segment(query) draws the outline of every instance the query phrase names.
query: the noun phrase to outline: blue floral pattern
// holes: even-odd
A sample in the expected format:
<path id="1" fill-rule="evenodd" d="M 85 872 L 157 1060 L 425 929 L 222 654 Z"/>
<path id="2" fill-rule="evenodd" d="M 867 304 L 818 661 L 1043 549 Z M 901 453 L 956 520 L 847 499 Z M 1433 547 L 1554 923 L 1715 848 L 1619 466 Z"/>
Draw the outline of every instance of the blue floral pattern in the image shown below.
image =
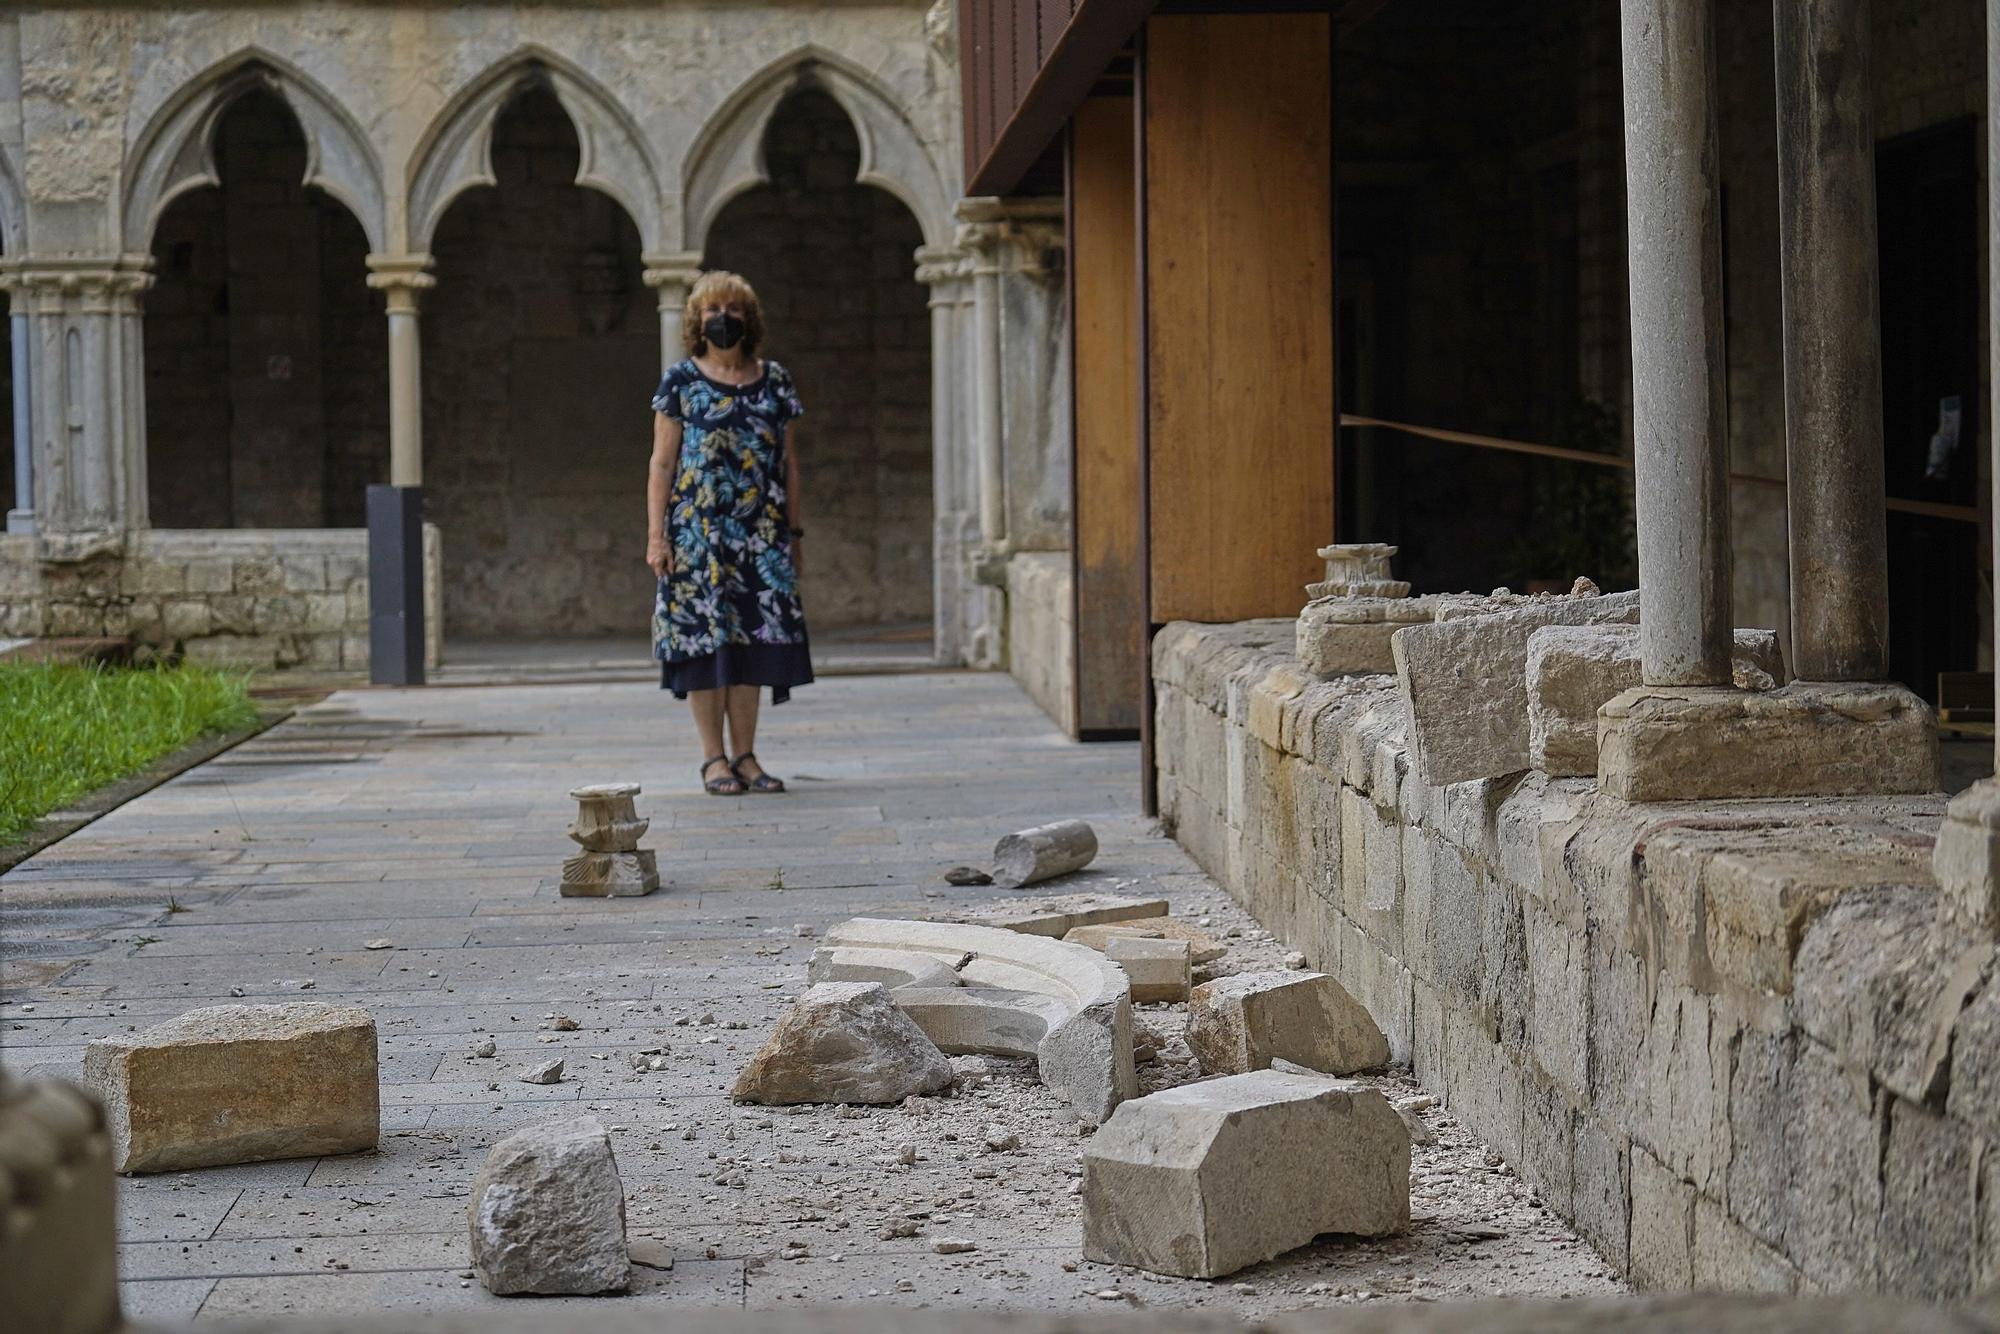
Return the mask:
<path id="1" fill-rule="evenodd" d="M 682 444 L 667 516 L 667 534 L 674 558 L 669 574 L 659 580 L 652 625 L 655 657 L 668 664 L 715 655 L 730 646 L 803 644 L 806 633 L 793 556 L 786 483 L 787 424 L 804 413 L 789 373 L 777 362 L 765 361 L 762 378 L 738 387 L 708 379 L 689 358 L 667 370 L 651 407 L 682 424 Z"/>

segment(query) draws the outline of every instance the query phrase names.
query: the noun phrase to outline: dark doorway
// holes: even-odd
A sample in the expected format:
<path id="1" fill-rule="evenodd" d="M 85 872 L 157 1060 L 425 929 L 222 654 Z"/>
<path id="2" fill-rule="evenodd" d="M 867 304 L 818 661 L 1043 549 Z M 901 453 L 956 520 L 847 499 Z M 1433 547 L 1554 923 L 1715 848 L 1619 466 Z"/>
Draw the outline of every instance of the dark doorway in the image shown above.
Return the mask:
<path id="1" fill-rule="evenodd" d="M 344 205 L 302 183 L 307 171 L 307 144 L 287 104 L 273 92 L 253 87 L 231 103 L 215 130 L 214 151 L 220 187 L 192 191 L 165 211 L 152 242 L 157 281 L 144 300 L 149 515 L 154 526 L 174 528 L 359 526 L 367 485 L 387 474 L 386 332 L 381 299 L 366 287 L 367 237 Z"/>
<path id="2" fill-rule="evenodd" d="M 1981 303 L 1977 220 L 1981 204 L 1975 123 L 1969 118 L 1881 143 L 1877 151 L 1877 176 L 1886 488 L 1889 498 L 1978 507 Z M 1979 527 L 1976 523 L 1891 510 L 1887 516 L 1891 674 L 1934 703 L 1938 672 L 1978 666 Z"/>

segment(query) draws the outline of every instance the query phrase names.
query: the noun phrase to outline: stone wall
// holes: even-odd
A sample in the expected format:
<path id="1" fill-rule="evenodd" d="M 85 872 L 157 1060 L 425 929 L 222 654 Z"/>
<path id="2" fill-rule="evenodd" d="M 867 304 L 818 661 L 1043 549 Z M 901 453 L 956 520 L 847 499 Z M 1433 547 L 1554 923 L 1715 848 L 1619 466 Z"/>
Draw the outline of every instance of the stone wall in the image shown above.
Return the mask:
<path id="1" fill-rule="evenodd" d="M 1074 734 L 1076 727 L 1075 696 L 1075 651 L 1073 575 L 1068 551 L 1017 553 L 1007 563 L 1007 669 L 1038 706 L 1067 733 Z"/>
<path id="2" fill-rule="evenodd" d="M 1431 788 L 1413 776 L 1394 677 L 1310 678 L 1296 666 L 1291 621 L 1169 626 L 1154 641 L 1160 813 L 1179 841 L 1266 925 L 1348 986 L 1381 1023 L 1395 1053 L 1617 1268 L 1649 1288 L 1870 1289 L 1923 1298 L 1961 1297 L 2000 1278 L 1999 1160 L 1985 1150 L 2000 1128 L 2000 985 L 1988 985 L 1994 943 L 1938 937 L 1929 857 L 1943 797 L 1629 805 L 1600 795 L 1591 779 L 1551 780 L 1532 774 Z"/>
<path id="3" fill-rule="evenodd" d="M 367 671 L 369 629 L 366 530 L 151 530 L 132 533 L 124 541 L 53 536 L 0 535 L 0 636 L 127 638 L 144 648 L 214 665 L 258 669 L 293 667 L 346 672 Z M 425 524 L 426 659 L 434 667 L 441 657 L 442 545 L 437 526 Z"/>

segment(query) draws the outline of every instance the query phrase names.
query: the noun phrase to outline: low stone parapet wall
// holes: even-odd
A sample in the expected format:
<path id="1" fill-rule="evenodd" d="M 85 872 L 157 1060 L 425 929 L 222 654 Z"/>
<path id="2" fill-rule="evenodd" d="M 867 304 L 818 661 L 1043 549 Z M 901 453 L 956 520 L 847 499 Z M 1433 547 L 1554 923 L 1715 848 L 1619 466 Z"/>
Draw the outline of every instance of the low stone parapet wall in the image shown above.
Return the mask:
<path id="1" fill-rule="evenodd" d="M 213 665 L 243 668 L 301 668 L 364 672 L 368 665 L 368 562 L 366 530 L 152 530 L 121 534 L 11 535 L 0 537 L 0 636 L 129 638 L 135 645 Z M 442 544 L 436 526 L 426 524 L 424 545 L 427 657 L 434 666 L 440 658 Z"/>
<path id="2" fill-rule="evenodd" d="M 1631 804 L 1600 794 L 1592 780 L 1525 774 L 1439 786 L 1422 784 L 1409 763 L 1403 702 L 1390 675 L 1316 680 L 1296 664 L 1291 621 L 1169 625 L 1154 640 L 1160 814 L 1179 841 L 1259 919 L 1360 998 L 1419 1077 L 1615 1265 L 1643 1286 L 1882 1291 L 1928 1298 L 1959 1298 L 2000 1278 L 2000 1157 L 1985 1151 L 2000 1131 L 2000 984 L 1990 984 L 1994 943 L 1939 933 L 1930 856 L 1943 796 Z"/>
<path id="3" fill-rule="evenodd" d="M 1007 669 L 1040 708 L 1067 733 L 1075 734 L 1073 587 L 1068 551 L 1020 552 L 1010 557 L 1007 568 Z"/>

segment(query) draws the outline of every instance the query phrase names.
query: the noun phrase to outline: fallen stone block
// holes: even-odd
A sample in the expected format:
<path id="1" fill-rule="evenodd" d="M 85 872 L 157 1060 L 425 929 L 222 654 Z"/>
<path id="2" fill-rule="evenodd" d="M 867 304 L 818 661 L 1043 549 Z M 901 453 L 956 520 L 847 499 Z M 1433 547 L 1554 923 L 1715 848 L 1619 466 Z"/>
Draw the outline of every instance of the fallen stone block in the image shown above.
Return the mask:
<path id="1" fill-rule="evenodd" d="M 1599 714 L 1599 786 L 1608 795 L 1635 802 L 1687 799 L 1912 794 L 1937 791 L 1939 780 L 1936 725 L 1928 704 L 1899 684 L 1792 683 L 1776 691 L 1748 692 L 1725 688 L 1634 687 L 1605 704 Z"/>
<path id="2" fill-rule="evenodd" d="M 1623 691 L 1643 684 L 1637 625 L 1545 626 L 1532 632 L 1527 645 L 1526 672 L 1531 766 L 1552 777 L 1597 775 L 1597 714 L 1600 707 Z M 1770 690 L 1786 680 L 1781 648 L 1774 630 L 1739 629 L 1734 632 L 1733 675 L 1738 689 Z"/>
<path id="3" fill-rule="evenodd" d="M 95 1040 L 86 1047 L 83 1076 L 105 1105 L 115 1171 L 143 1173 L 360 1151 L 377 1147 L 379 1125 L 379 1089 L 376 1027 L 366 1009 L 306 1002 L 275 1005 L 228 1005 L 195 1010 L 140 1032 Z"/>
<path id="4" fill-rule="evenodd" d="M 1436 786 L 1524 771 L 1531 764 L 1526 673 L 1528 642 L 1534 631 L 1549 625 L 1636 623 L 1639 613 L 1638 594 L 1632 592 L 1598 596 L 1547 598 L 1492 614 L 1405 627 L 1391 639 L 1395 665 L 1409 726 L 1408 739 L 1417 771 L 1423 782 Z"/>
<path id="5" fill-rule="evenodd" d="M 1191 993 L 1185 1041 L 1206 1073 L 1232 1074 L 1264 1069 L 1278 1059 L 1334 1075 L 1385 1066 L 1390 1058 L 1386 1038 L 1369 1013 L 1332 977 L 1323 973 L 1264 972 L 1232 975 L 1202 984 Z"/>
<path id="6" fill-rule="evenodd" d="M 660 885 L 655 852 L 649 849 L 617 852 L 581 852 L 563 861 L 559 891 L 560 897 L 639 897 L 655 892 Z"/>
<path id="7" fill-rule="evenodd" d="M 1066 820 L 1021 831 L 1001 837 L 994 848 L 995 883 L 1005 887 L 1019 888 L 1082 869 L 1094 859 L 1098 851 L 1098 842 L 1091 825 L 1079 820 Z"/>
<path id="8" fill-rule="evenodd" d="M 1395 671 L 1391 643 L 1394 632 L 1406 625 L 1427 623 L 1433 619 L 1437 603 L 1434 598 L 1328 596 L 1310 601 L 1296 619 L 1295 654 L 1304 670 L 1320 678 L 1351 674 L 1386 674 Z"/>
<path id="9" fill-rule="evenodd" d="M 1133 899 L 1101 894 L 1077 894 L 1040 899 L 1025 905 L 1003 904 L 962 913 L 959 919 L 969 924 L 1000 928 L 1024 934 L 1060 938 L 1078 927 L 1162 917 L 1168 912 L 1168 901 L 1158 898 Z"/>
<path id="10" fill-rule="evenodd" d="M 496 1295 L 529 1293 L 583 1295 L 624 1289 L 630 1280 L 624 1196 L 608 1133 L 596 1117 L 586 1117 L 531 1126 L 507 1136 L 492 1147 L 473 1183 L 468 1215 L 473 1266 L 482 1284 Z"/>
<path id="11" fill-rule="evenodd" d="M 1104 942 L 1114 936 L 1134 936 L 1185 941 L 1189 944 L 1191 964 L 1211 963 L 1226 954 L 1228 948 L 1197 928 L 1175 918 L 1160 917 L 1119 923 L 1099 924 L 1074 928 L 1064 934 L 1063 939 L 1068 942 L 1084 944 L 1103 953 Z"/>
<path id="12" fill-rule="evenodd" d="M 937 1092 L 952 1085 L 953 1071 L 947 1058 L 917 1024 L 897 1006 L 889 991 L 878 982 L 830 982 L 813 985 L 779 1021 L 767 1043 L 750 1059 L 731 1091 L 736 1100 L 775 1105 L 806 1103 L 898 1103 L 910 1095 Z"/>
<path id="13" fill-rule="evenodd" d="M 79 1087 L 53 1079 L 17 1080 L 0 1068 L 0 1314 L 7 1329 L 52 1334 L 104 1334 L 124 1326 L 120 1319 L 117 1265 L 116 1189 L 112 1168 L 112 1149 L 101 1108 Z"/>
<path id="14" fill-rule="evenodd" d="M 1191 953 L 1188 941 L 1157 938 L 1124 936 L 1107 939 L 1103 952 L 1108 959 L 1122 967 L 1130 980 L 1131 999 L 1136 1002 L 1176 1002 L 1187 1000 L 1191 983 Z"/>
<path id="15" fill-rule="evenodd" d="M 1214 1278 L 1272 1258 L 1327 1232 L 1376 1237 L 1400 1232 L 1409 1226 L 1410 1136 L 1400 1116 L 1380 1093 L 1348 1081 L 1265 1070 L 1177 1087 L 1129 1101 L 1086 1143 L 1083 1162 L 1084 1252 L 1086 1259 L 1185 1277 Z"/>

